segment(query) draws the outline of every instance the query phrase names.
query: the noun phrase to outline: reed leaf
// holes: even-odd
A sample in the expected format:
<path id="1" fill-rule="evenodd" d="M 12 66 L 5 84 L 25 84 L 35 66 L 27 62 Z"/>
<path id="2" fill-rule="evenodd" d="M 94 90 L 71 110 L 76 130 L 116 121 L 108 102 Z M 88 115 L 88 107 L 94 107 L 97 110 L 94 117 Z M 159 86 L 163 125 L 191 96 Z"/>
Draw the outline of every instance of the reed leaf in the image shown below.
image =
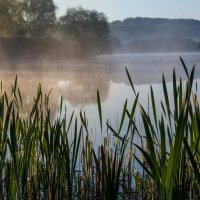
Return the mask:
<path id="1" fill-rule="evenodd" d="M 100 123 L 101 131 L 102 133 L 102 115 L 101 102 L 100 97 L 99 90 L 97 90 L 97 101 L 98 107 L 99 117 Z"/>

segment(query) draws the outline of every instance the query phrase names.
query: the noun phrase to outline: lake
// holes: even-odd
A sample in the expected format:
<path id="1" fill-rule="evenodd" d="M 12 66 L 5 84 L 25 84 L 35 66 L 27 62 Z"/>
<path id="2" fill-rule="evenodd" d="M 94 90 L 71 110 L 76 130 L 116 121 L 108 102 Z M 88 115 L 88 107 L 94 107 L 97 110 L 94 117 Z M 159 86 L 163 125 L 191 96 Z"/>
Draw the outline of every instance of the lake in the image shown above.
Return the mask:
<path id="1" fill-rule="evenodd" d="M 45 93 L 52 89 L 51 100 L 52 112 L 56 113 L 60 98 L 62 95 L 67 108 L 68 117 L 73 110 L 79 115 L 80 110 L 84 110 L 91 126 L 93 137 L 99 132 L 99 125 L 96 93 L 98 88 L 101 95 L 104 124 L 108 118 L 110 122 L 115 128 L 119 126 L 119 121 L 125 101 L 127 98 L 129 109 L 134 101 L 135 96 L 130 85 L 125 70 L 125 66 L 129 71 L 136 90 L 139 94 L 139 100 L 142 105 L 147 108 L 149 89 L 150 83 L 153 86 L 157 104 L 155 105 L 160 105 L 159 101 L 163 98 L 162 85 L 161 87 L 162 73 L 164 73 L 168 84 L 169 93 L 172 93 L 172 80 L 173 68 L 176 68 L 177 77 L 181 77 L 185 80 L 185 75 L 179 57 L 183 58 L 190 70 L 195 61 L 197 63 L 195 77 L 197 81 L 200 76 L 200 52 L 196 53 L 173 53 L 151 54 L 122 54 L 106 55 L 98 56 L 95 60 L 83 61 L 77 60 L 48 62 L 44 61 L 40 63 L 38 61 L 24 62 L 20 61 L 16 62 L 8 63 L 1 68 L 0 79 L 3 83 L 3 87 L 6 91 L 10 90 L 10 86 L 14 81 L 15 75 L 18 75 L 19 86 L 21 89 L 24 105 L 24 112 L 28 112 L 37 90 L 37 86 L 40 82 Z"/>

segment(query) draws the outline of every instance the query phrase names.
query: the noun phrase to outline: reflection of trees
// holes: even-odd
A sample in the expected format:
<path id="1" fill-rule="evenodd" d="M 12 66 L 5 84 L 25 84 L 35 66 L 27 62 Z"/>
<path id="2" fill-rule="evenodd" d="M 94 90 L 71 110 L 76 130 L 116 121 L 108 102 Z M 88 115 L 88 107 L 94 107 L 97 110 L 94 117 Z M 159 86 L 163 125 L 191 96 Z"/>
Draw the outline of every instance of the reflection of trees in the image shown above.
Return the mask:
<path id="1" fill-rule="evenodd" d="M 108 92 L 109 84 L 109 80 L 107 75 L 103 73 L 85 73 L 87 72 L 81 73 L 54 73 L 56 72 L 46 73 L 42 72 L 40 73 L 34 72 L 36 73 L 26 72 L 18 72 L 18 85 L 21 91 L 23 102 L 23 113 L 29 113 L 30 109 L 33 104 L 33 100 L 37 93 L 37 87 L 40 82 L 42 85 L 43 94 L 47 94 L 52 88 L 51 99 L 50 98 L 51 106 L 51 110 L 54 114 L 56 112 L 58 105 L 58 101 L 61 95 L 62 97 L 74 106 L 82 105 L 82 106 L 94 103 L 96 103 L 96 92 L 98 88 L 100 91 L 102 100 L 105 100 Z M 0 80 L 3 81 L 3 89 L 9 93 L 11 89 L 11 85 L 14 83 L 15 73 L 11 72 L 6 72 L 0 74 Z"/>
<path id="2" fill-rule="evenodd" d="M 104 99 L 106 98 L 108 92 L 109 82 L 107 75 L 103 74 L 93 73 L 79 73 L 81 74 L 75 73 L 77 74 L 72 74 L 70 78 L 67 80 L 70 80 L 69 84 L 68 84 L 62 88 L 61 92 L 64 98 L 68 100 L 71 104 L 75 105 L 79 104 L 84 105 L 94 103 L 96 103 L 96 92 L 98 88 L 101 92 L 101 98 Z"/>

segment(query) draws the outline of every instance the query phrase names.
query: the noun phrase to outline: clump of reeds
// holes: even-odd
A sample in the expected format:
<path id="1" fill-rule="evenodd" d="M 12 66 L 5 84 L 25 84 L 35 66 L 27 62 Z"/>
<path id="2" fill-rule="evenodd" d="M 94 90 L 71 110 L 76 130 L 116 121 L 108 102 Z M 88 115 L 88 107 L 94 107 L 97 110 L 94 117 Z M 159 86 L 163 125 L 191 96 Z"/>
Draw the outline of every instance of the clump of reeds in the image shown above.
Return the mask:
<path id="1" fill-rule="evenodd" d="M 0 110 L 0 199 L 93 199 L 191 199 L 200 199 L 200 113 L 197 93 L 198 87 L 194 88 L 194 81 L 195 65 L 190 73 L 182 59 L 181 60 L 187 79 L 184 85 L 181 79 L 177 83 L 175 70 L 173 74 L 173 102 L 169 102 L 169 96 L 164 75 L 162 85 L 163 85 L 164 99 L 161 103 L 162 112 L 159 117 L 152 87 L 150 89 L 150 108 L 147 112 L 139 102 L 139 94 L 136 94 L 130 75 L 127 70 L 128 78 L 136 96 L 131 111 L 127 106 L 127 101 L 125 102 L 119 127 L 112 127 L 108 122 L 106 125 L 108 137 L 105 137 L 104 142 L 100 147 L 93 146 L 88 129 L 88 122 L 84 113 L 80 112 L 80 120 L 72 113 L 67 120 L 66 109 L 63 109 L 62 100 L 58 110 L 58 115 L 53 121 L 51 117 L 51 109 L 49 105 L 49 94 L 44 96 L 40 85 L 31 110 L 26 117 L 22 116 L 23 103 L 16 79 L 10 95 L 3 91 L 1 83 Z M 101 102 L 99 92 L 97 92 L 97 101 L 99 110 L 100 132 L 103 131 Z M 142 128 L 137 125 L 135 119 L 135 112 L 138 106 L 142 117 Z M 124 127 L 124 122 L 128 117 L 128 126 Z M 110 140 L 115 140 L 114 145 L 110 146 Z M 137 167 L 137 163 L 141 164 L 142 170 Z M 148 114 L 152 112 L 153 118 Z M 140 142 L 136 143 L 139 137 Z"/>

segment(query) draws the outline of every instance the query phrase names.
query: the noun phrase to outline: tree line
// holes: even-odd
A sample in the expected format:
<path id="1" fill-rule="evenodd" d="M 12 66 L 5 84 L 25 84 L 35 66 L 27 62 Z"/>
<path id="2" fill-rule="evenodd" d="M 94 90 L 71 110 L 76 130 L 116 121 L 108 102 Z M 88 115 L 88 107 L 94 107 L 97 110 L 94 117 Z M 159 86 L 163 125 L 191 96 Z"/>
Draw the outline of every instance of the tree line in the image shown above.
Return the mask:
<path id="1" fill-rule="evenodd" d="M 77 47 L 77 51 L 80 51 L 81 54 L 89 55 L 94 54 L 96 55 L 110 52 L 109 31 L 109 27 L 108 23 L 107 18 L 104 13 L 93 10 L 88 10 L 81 7 L 75 8 L 71 8 L 67 9 L 66 14 L 58 18 L 56 16 L 56 10 L 57 8 L 52 0 L 0 0 L 0 37 L 8 37 L 45 38 L 51 38 L 53 39 L 58 38 L 63 40 L 66 44 L 70 44 Z"/>

